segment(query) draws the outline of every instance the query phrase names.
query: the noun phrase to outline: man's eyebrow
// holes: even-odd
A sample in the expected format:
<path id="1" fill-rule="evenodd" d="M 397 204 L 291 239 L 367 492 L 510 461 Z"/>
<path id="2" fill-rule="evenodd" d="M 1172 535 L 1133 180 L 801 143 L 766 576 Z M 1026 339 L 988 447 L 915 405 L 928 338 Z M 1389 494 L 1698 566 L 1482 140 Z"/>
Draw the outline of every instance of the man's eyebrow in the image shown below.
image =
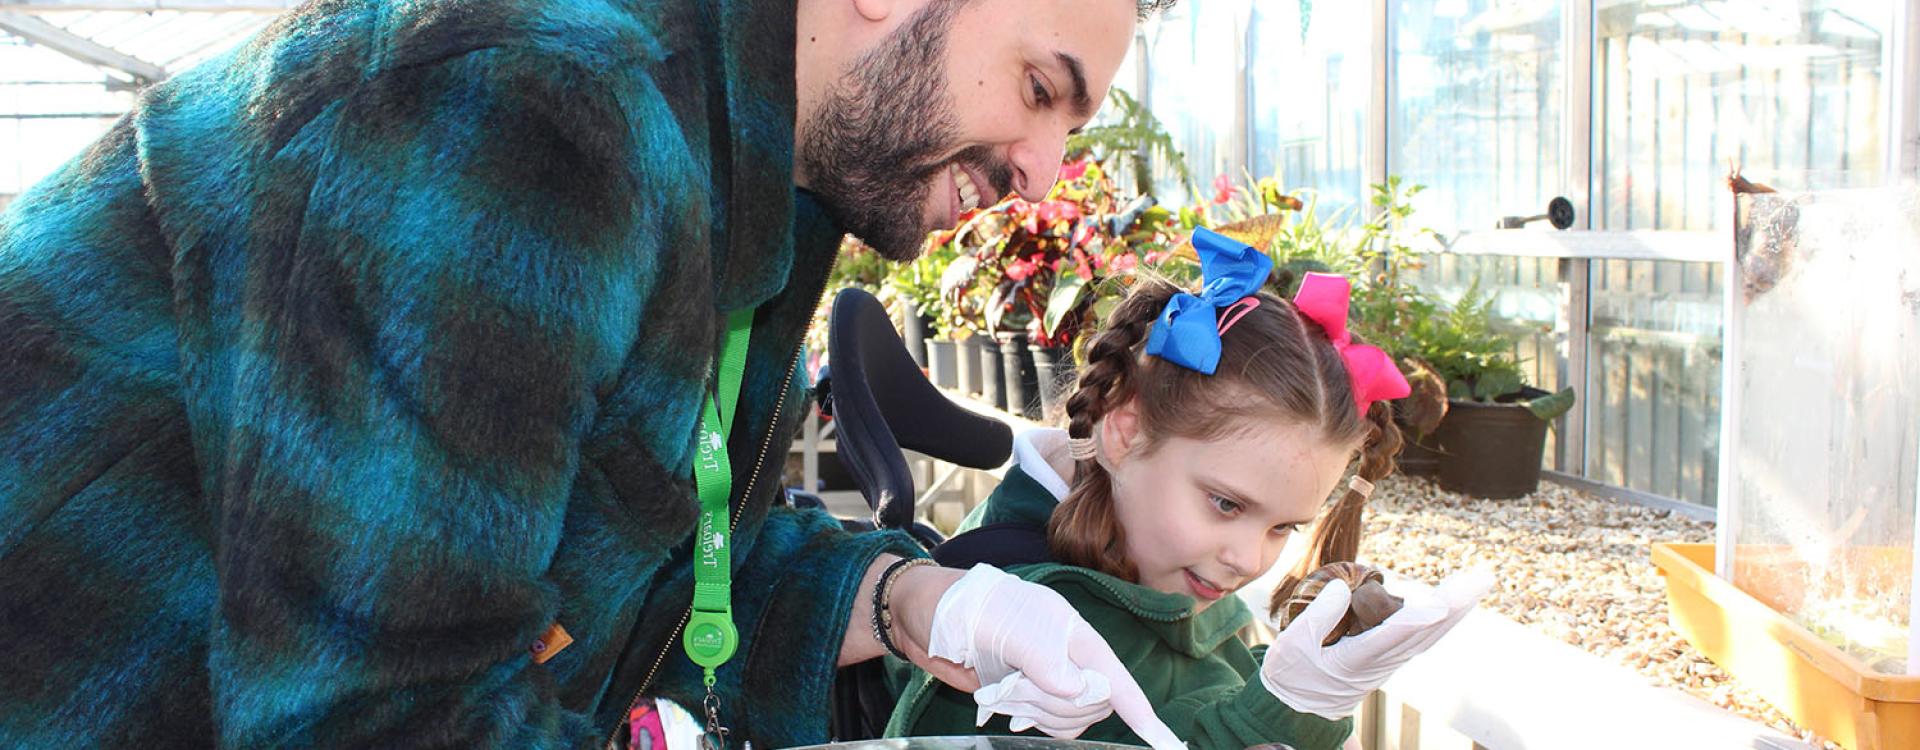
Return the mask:
<path id="1" fill-rule="evenodd" d="M 1094 107 L 1089 95 L 1082 61 L 1076 56 L 1062 52 L 1054 52 L 1055 59 L 1066 70 L 1070 80 L 1072 89 L 1070 97 L 1074 115 L 1082 119 L 1090 118 L 1094 112 Z"/>

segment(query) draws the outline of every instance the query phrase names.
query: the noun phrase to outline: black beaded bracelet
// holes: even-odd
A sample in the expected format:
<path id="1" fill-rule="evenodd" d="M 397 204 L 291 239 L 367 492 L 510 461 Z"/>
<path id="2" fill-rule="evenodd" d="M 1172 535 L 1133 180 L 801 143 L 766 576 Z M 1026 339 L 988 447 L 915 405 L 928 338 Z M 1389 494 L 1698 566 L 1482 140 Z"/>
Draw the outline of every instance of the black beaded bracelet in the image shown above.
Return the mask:
<path id="1" fill-rule="evenodd" d="M 894 582 L 902 572 L 909 568 L 922 565 L 931 565 L 935 562 L 926 558 L 903 558 L 895 561 L 885 568 L 877 580 L 872 599 L 872 626 L 875 637 L 890 654 L 904 661 L 909 660 L 908 656 L 897 647 L 890 636 L 892 617 L 890 609 L 890 591 Z"/>

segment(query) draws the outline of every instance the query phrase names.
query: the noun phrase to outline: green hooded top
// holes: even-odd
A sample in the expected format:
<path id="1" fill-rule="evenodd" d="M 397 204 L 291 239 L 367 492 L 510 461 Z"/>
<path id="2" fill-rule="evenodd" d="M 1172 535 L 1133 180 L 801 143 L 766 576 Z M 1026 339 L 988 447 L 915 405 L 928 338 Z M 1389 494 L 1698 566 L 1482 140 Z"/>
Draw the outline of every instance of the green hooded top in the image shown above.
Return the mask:
<path id="1" fill-rule="evenodd" d="M 1239 750 L 1264 743 L 1283 742 L 1299 750 L 1335 750 L 1351 732 L 1352 719 L 1333 721 L 1290 708 L 1266 690 L 1256 678 L 1263 650 L 1251 650 L 1235 635 L 1252 621 L 1252 613 L 1238 597 L 1227 597 L 1196 614 L 1194 598 L 1158 591 L 1084 568 L 1052 563 L 1010 567 L 1007 572 L 1056 590 L 1098 631 L 1128 668 L 1162 718 L 1193 750 Z M 1036 443 L 1065 444 L 1062 430 L 1038 430 L 1020 436 L 1016 444 L 1016 464 L 986 502 L 962 524 L 962 531 L 989 523 L 1020 522 L 1044 526 L 1067 485 L 1047 463 Z M 940 683 L 924 672 L 913 671 L 886 729 L 887 736 L 1012 735 L 1007 717 L 995 715 L 986 726 L 975 728 L 976 705 L 971 695 Z M 1116 715 L 1091 726 L 1080 739 L 1145 745 Z"/>

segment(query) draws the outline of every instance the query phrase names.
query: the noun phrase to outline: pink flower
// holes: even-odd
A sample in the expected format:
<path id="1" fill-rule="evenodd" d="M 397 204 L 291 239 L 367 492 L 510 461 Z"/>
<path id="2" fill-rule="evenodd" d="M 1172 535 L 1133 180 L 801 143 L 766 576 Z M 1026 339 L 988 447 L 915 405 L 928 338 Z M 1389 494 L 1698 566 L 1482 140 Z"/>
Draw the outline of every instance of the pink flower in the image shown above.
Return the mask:
<path id="1" fill-rule="evenodd" d="M 1024 260 L 1017 260 L 1008 264 L 1006 271 L 1007 277 L 1015 281 L 1024 280 L 1034 275 L 1038 269 L 1032 261 Z"/>
<path id="2" fill-rule="evenodd" d="M 1124 253 L 1113 257 L 1109 263 L 1110 270 L 1115 273 L 1130 273 L 1137 267 L 1138 259 L 1133 253 Z"/>
<path id="3" fill-rule="evenodd" d="M 1096 228 L 1092 222 L 1083 222 L 1074 231 L 1070 244 L 1077 247 L 1086 245 L 1089 239 L 1093 237 Z"/>
<path id="4" fill-rule="evenodd" d="M 1239 191 L 1227 175 L 1223 174 L 1216 177 L 1214 181 L 1214 186 L 1216 193 L 1213 199 L 1214 204 L 1223 204 L 1229 202 Z"/>
<path id="5" fill-rule="evenodd" d="M 1147 253 L 1144 259 L 1149 265 L 1159 264 L 1168 254 L 1163 251 L 1152 251 Z M 1119 261 L 1116 257 L 1116 263 Z"/>
<path id="6" fill-rule="evenodd" d="M 1037 205 L 1035 213 L 1041 222 L 1049 225 L 1059 221 L 1070 221 L 1078 219 L 1080 215 L 1079 207 L 1073 203 L 1065 201 L 1046 201 Z"/>
<path id="7" fill-rule="evenodd" d="M 1080 179 L 1087 171 L 1089 164 L 1088 160 L 1083 159 L 1063 165 L 1058 175 L 1058 180 L 1068 182 Z"/>

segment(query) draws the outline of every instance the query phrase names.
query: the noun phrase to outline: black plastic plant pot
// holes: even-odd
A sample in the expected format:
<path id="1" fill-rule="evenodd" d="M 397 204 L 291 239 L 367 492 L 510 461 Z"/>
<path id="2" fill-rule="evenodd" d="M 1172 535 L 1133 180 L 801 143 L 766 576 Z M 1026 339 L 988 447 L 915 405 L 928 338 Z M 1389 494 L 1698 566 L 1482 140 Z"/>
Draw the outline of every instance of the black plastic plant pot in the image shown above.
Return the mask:
<path id="1" fill-rule="evenodd" d="M 977 395 L 982 392 L 982 379 L 980 375 L 980 367 L 981 357 L 979 351 L 982 338 L 976 334 L 969 334 L 955 343 L 956 353 L 956 380 L 957 388 L 962 394 Z"/>
<path id="2" fill-rule="evenodd" d="M 1538 418 L 1523 405 L 1514 403 L 1487 403 L 1453 400 L 1434 437 L 1441 454 L 1438 463 L 1438 482 L 1443 489 L 1485 499 L 1518 498 L 1532 493 L 1538 487 L 1548 423 Z M 1544 391 L 1528 389 L 1512 399 L 1523 400 L 1545 395 Z"/>
<path id="3" fill-rule="evenodd" d="M 1437 475 L 1441 456 L 1440 451 L 1433 446 L 1434 434 L 1418 437 L 1403 426 L 1403 446 L 1396 459 L 1396 473 L 1408 476 L 1431 477 Z"/>
<path id="4" fill-rule="evenodd" d="M 927 368 L 926 343 L 931 340 L 931 321 L 919 315 L 917 306 L 908 302 L 906 320 L 902 335 L 902 340 L 916 365 Z"/>
<path id="5" fill-rule="evenodd" d="M 1431 477 L 1437 475 L 1440 453 L 1435 446 L 1435 434 L 1418 435 L 1406 419 L 1409 400 L 1394 401 L 1393 420 L 1403 438 L 1402 448 L 1395 458 L 1395 473 L 1406 476 Z"/>
<path id="6" fill-rule="evenodd" d="M 982 339 L 978 346 L 979 387 L 982 401 L 998 409 L 1006 409 L 1007 402 L 1004 391 L 1005 379 L 1001 361 L 1001 351 L 991 339 Z"/>
<path id="7" fill-rule="evenodd" d="M 1003 388 L 1005 392 L 1005 410 L 1028 419 L 1036 420 L 1040 417 L 1039 386 L 1036 372 L 1025 333 L 997 334 L 1003 374 Z"/>
<path id="8" fill-rule="evenodd" d="M 942 339 L 931 338 L 926 341 L 927 361 L 926 366 L 931 380 L 938 387 L 952 389 L 957 387 L 958 373 L 959 369 L 957 360 L 958 350 L 955 342 Z"/>
<path id="9" fill-rule="evenodd" d="M 1077 376 L 1069 347 L 1040 347 L 1029 345 L 1039 389 L 1040 420 L 1052 424 L 1064 424 L 1064 412 L 1067 399 L 1076 383 Z"/>

